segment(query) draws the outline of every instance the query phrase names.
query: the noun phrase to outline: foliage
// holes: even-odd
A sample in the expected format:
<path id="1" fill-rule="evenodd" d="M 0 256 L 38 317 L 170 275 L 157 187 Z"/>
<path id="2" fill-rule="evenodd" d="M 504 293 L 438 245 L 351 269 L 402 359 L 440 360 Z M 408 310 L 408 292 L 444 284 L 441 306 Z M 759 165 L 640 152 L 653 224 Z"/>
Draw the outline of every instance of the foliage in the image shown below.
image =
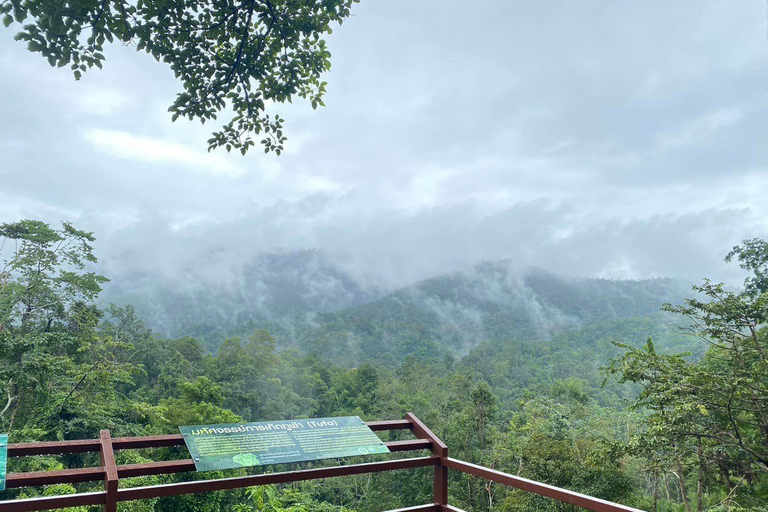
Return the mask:
<path id="1" fill-rule="evenodd" d="M 91 245 L 94 236 L 65 223 L 60 231 L 38 221 L 22 221 L 17 223 L 0 225 L 0 245 L 11 253 L 3 261 L 3 268 L 0 272 L 0 302 L 3 306 L 0 318 L 0 377 L 7 400 L 0 410 L 0 429 L 19 430 L 22 436 L 52 438 L 93 432 L 97 428 L 119 428 L 124 422 L 133 423 L 136 419 L 129 403 L 117 390 L 118 384 L 128 382 L 138 369 L 124 357 L 130 345 L 105 333 L 99 333 L 98 324 L 104 314 L 90 303 L 106 279 L 86 269 L 86 263 L 95 262 Z"/>
<path id="2" fill-rule="evenodd" d="M 539 397 L 523 403 L 521 409 L 513 417 L 503 461 L 504 466 L 515 468 L 515 472 L 530 479 L 541 481 L 569 489 L 577 489 L 583 493 L 617 502 L 624 503 L 630 499 L 634 488 L 634 483 L 629 473 L 623 469 L 622 464 L 626 460 L 614 448 L 612 442 L 618 433 L 606 430 L 605 419 L 614 416 L 613 420 L 619 420 L 621 416 L 594 406 L 586 407 L 580 403 L 560 404 L 549 398 Z M 511 492 L 500 509 L 505 512 L 527 510 L 562 510 L 562 506 L 550 500 L 529 493 Z M 575 511 L 577 507 L 566 507 Z"/>
<path id="3" fill-rule="evenodd" d="M 233 505 L 233 512 L 355 512 L 347 508 L 317 501 L 307 494 L 291 488 L 287 488 L 280 490 L 274 485 L 266 485 L 247 489 L 245 502 Z"/>
<path id="4" fill-rule="evenodd" d="M 327 84 L 319 78 L 330 69 L 330 53 L 322 37 L 332 32 L 332 25 L 349 18 L 354 0 L 295 1 L 289 0 L 227 0 L 223 1 L 145 0 L 134 2 L 126 0 L 1 0 L 0 11 L 5 27 L 17 23 L 23 25 L 14 38 L 26 42 L 28 50 L 40 54 L 54 67 L 69 66 L 77 80 L 87 70 L 95 66 L 101 69 L 105 60 L 105 44 L 117 41 L 151 55 L 158 61 L 169 65 L 184 89 L 169 108 L 174 120 L 185 117 L 203 122 L 214 120 L 226 109 L 233 110 L 233 116 L 208 141 L 209 150 L 218 147 L 240 150 L 244 155 L 255 143 L 252 136 L 262 136 L 261 142 L 266 152 L 273 151 L 280 155 L 285 140 L 282 117 L 265 114 L 269 102 L 284 103 L 296 96 L 309 100 L 313 108 L 322 106 Z"/>
<path id="5" fill-rule="evenodd" d="M 743 291 L 728 291 L 723 284 L 715 284 L 708 280 L 693 289 L 702 297 L 689 299 L 681 306 L 665 305 L 664 310 L 687 317 L 691 322 L 681 330 L 706 343 L 708 348 L 703 358 L 691 360 L 686 354 L 667 355 L 659 352 L 650 338 L 642 349 L 619 343 L 627 352 L 612 362 L 608 371 L 622 381 L 642 384 L 642 390 L 633 404 L 634 408 L 647 412 L 644 429 L 632 438 L 633 451 L 647 457 L 652 471 L 673 473 L 678 482 L 685 507 L 690 510 L 692 506 L 688 501 L 689 474 L 693 471 L 696 476 L 695 488 L 698 508 L 703 506 L 705 488 L 714 484 L 729 489 L 729 501 L 751 503 L 756 496 L 755 485 L 765 485 L 768 478 L 768 318 L 768 281 L 765 277 L 768 258 L 768 244 L 759 240 L 748 240 L 741 246 L 735 247 L 726 259 L 737 257 L 742 267 L 753 274 L 746 279 Z"/>
<path id="6" fill-rule="evenodd" d="M 92 272 L 84 272 L 86 264 L 95 262 L 91 245 L 94 240 L 93 234 L 75 229 L 71 224 L 64 222 L 60 230 L 53 229 L 41 221 L 24 220 L 13 224 L 0 223 L 0 332 L 13 326 L 20 327 L 22 332 L 43 328 L 48 332 L 56 322 L 79 320 L 73 317 L 80 314 L 80 321 L 87 322 L 91 313 L 83 304 L 94 299 L 107 279 Z"/>
<path id="7" fill-rule="evenodd" d="M 700 295 L 679 309 L 668 307 L 670 314 L 684 313 L 692 319 L 683 329 L 699 336 L 693 340 L 665 327 L 662 317 L 620 318 L 567 329 L 547 339 L 503 339 L 481 343 L 462 358 L 426 350 L 402 354 L 402 359 L 371 360 L 349 369 L 313 352 L 278 348 L 278 340 L 265 330 L 227 339 L 214 354 L 199 340 L 188 336 L 166 339 L 148 329 L 132 306 L 97 308 L 91 298 L 69 283 L 80 283 L 89 270 L 62 258 L 37 270 L 37 262 L 53 262 L 46 239 L 68 236 L 41 224 L 4 225 L 5 233 L 24 238 L 4 276 L 5 290 L 26 290 L 34 282 L 21 304 L 33 303 L 32 313 L 23 321 L 24 306 L 15 306 L 0 335 L 0 375 L 5 383 L 10 405 L 0 414 L 0 430 L 9 431 L 12 441 L 95 437 L 103 427 L 118 435 L 148 435 L 177 432 L 178 425 L 353 415 L 368 419 L 397 418 L 413 411 L 449 445 L 451 456 L 642 509 L 669 512 L 691 509 L 726 512 L 765 511 L 768 483 L 759 458 L 764 447 L 757 402 L 767 381 L 759 354 L 765 343 L 761 285 L 755 284 L 738 293 L 719 288 L 698 288 L 718 293 L 706 303 Z M 174 497 L 126 504 L 126 509 L 138 512 L 283 512 L 369 512 L 407 507 L 431 501 L 432 483 L 428 468 L 241 490 Z M 469 512 L 572 511 L 571 507 L 451 471 L 451 502 Z M 94 455 L 12 459 L 12 471 L 58 469 L 99 463 Z M 120 465 L 183 457 L 177 448 L 163 448 L 152 453 L 118 452 Z M 128 479 L 125 486 L 150 485 L 222 476 L 223 472 Z M 761 271 L 761 253 L 733 252 L 742 262 Z M 606 386 L 600 369 L 612 357 L 611 373 L 626 384 Z M 95 489 L 98 484 L 78 484 L 44 491 L 81 492 Z M 90 239 L 78 246 L 83 261 L 93 262 Z M 50 309 L 33 306 L 43 303 L 37 291 L 61 305 Z M 381 324 L 370 318 L 359 326 L 376 333 Z M 64 270 L 74 274 L 66 286 L 55 284 Z M 694 344 L 702 337 L 708 341 L 706 352 Z M 0 498 L 22 496 L 18 490 L 8 490 Z M 693 357 L 667 353 L 686 349 Z M 655 340 L 635 349 L 650 334 Z"/>

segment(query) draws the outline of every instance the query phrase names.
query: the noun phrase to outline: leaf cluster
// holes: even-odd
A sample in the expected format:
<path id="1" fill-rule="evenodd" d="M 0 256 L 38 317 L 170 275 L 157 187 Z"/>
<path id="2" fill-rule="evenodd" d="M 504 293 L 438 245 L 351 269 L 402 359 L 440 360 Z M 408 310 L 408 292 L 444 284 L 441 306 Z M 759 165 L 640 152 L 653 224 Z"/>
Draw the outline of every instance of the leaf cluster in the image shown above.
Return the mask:
<path id="1" fill-rule="evenodd" d="M 53 66 L 70 68 L 77 80 L 90 68 L 104 66 L 106 44 L 116 42 L 131 46 L 170 66 L 183 88 L 169 108 L 173 120 L 183 117 L 204 122 L 216 120 L 226 110 L 233 114 L 208 140 L 209 151 L 220 147 L 245 153 L 258 141 L 266 152 L 282 153 L 284 147 L 283 118 L 267 114 L 266 109 L 272 103 L 290 102 L 297 96 L 310 102 L 313 109 L 322 106 L 327 84 L 320 76 L 330 69 L 330 53 L 323 37 L 350 16 L 352 5 L 356 0 L 0 0 L 0 14 L 4 25 L 21 24 L 16 40 L 26 42 L 29 51 L 40 54 Z"/>

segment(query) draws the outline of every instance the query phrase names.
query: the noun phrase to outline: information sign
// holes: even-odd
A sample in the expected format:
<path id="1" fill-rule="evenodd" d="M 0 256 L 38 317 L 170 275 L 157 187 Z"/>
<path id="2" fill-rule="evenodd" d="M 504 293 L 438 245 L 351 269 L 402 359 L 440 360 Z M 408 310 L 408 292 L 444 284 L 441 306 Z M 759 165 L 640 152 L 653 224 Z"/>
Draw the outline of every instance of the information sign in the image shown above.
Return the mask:
<path id="1" fill-rule="evenodd" d="M 0 434 L 0 491 L 4 491 L 6 483 L 7 459 L 8 438 L 7 434 Z"/>
<path id="2" fill-rule="evenodd" d="M 194 426 L 181 426 L 180 430 L 198 471 L 205 471 L 345 457 L 372 454 L 388 453 L 389 449 L 359 417 L 338 417 L 250 423 Z"/>

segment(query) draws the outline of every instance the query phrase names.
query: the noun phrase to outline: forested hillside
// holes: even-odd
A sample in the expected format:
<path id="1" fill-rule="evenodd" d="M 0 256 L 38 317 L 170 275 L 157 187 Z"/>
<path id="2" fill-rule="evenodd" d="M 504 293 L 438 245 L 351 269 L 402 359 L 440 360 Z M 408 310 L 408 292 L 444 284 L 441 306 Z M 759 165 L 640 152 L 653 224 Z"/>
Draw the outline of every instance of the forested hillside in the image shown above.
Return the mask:
<path id="1" fill-rule="evenodd" d="M 197 267 L 179 268 L 165 275 L 154 272 L 132 272 L 115 275 L 101 298 L 102 304 L 116 303 L 135 306 L 144 321 L 158 332 L 168 336 L 196 335 L 215 348 L 231 333 L 247 330 L 251 326 L 290 316 L 313 312 L 331 311 L 362 304 L 383 294 L 375 287 L 363 286 L 351 275 L 320 251 L 304 250 L 259 255 L 247 264 L 230 266 L 224 271 L 220 265 L 213 269 Z"/>
<path id="2" fill-rule="evenodd" d="M 377 298 L 381 293 L 359 283 L 320 252 L 307 252 L 262 256 L 246 268 L 237 287 L 205 285 L 191 273 L 180 287 L 143 287 L 148 293 L 130 294 L 120 293 L 126 286 L 118 282 L 111 285 L 110 298 L 126 304 L 136 303 L 140 315 L 166 335 L 194 335 L 214 351 L 228 336 L 243 335 L 264 328 L 274 335 L 280 348 L 295 348 L 307 353 L 317 353 L 337 363 L 353 366 L 365 361 L 397 365 L 408 355 L 449 354 L 460 357 L 483 341 L 504 340 L 549 340 L 556 333 L 625 318 L 648 317 L 659 319 L 658 313 L 663 302 L 679 302 L 689 290 L 682 282 L 672 279 L 629 281 L 564 277 L 536 268 L 517 268 L 510 261 L 487 262 L 467 271 L 428 279 Z"/>
<path id="3" fill-rule="evenodd" d="M 536 269 L 515 270 L 508 262 L 484 263 L 470 271 L 426 280 L 363 305 L 336 312 L 314 315 L 304 329 L 285 333 L 278 329 L 273 329 L 279 340 L 304 351 L 328 354 L 333 360 L 353 364 L 360 361 L 375 361 L 396 364 L 408 355 L 420 355 L 435 351 L 461 356 L 483 341 L 518 340 L 547 340 L 559 332 L 622 318 L 650 316 L 656 318 L 662 303 L 683 297 L 684 286 L 675 280 L 619 281 L 592 279 L 567 278 Z"/>
<path id="4" fill-rule="evenodd" d="M 655 294 L 676 292 L 674 281 L 619 282 L 565 278 L 530 270 L 521 285 L 496 264 L 479 266 L 474 273 L 432 279 L 359 307 L 332 314 L 341 319 L 366 314 L 372 341 L 402 314 L 414 335 L 424 325 L 422 349 L 409 352 L 387 346 L 393 338 L 377 339 L 382 356 L 350 369 L 329 337 L 325 351 L 283 348 L 266 329 L 227 339 L 214 353 L 195 337 L 163 337 L 149 329 L 131 306 L 99 308 L 94 303 L 106 278 L 87 270 L 95 261 L 93 235 L 66 224 L 59 230 L 34 221 L 0 225 L 0 236 L 7 242 L 0 291 L 0 377 L 8 403 L 0 411 L 0 428 L 14 442 L 95 437 L 104 427 L 117 436 L 174 433 L 180 425 L 351 415 L 369 419 L 400 418 L 408 411 L 416 413 L 449 444 L 452 456 L 599 497 L 655 511 L 765 511 L 768 484 L 762 404 L 768 395 L 765 360 L 768 244 L 753 240 L 731 254 L 754 273 L 740 293 L 704 282 L 681 307 L 664 306 L 685 331 L 681 332 L 661 312 L 631 317 L 652 309 Z M 426 472 L 410 471 L 129 503 L 122 510 L 155 512 L 342 511 L 372 512 L 430 501 L 432 479 Z M 451 501 L 471 512 L 569 511 L 573 508 L 452 473 Z M 460 357 L 449 343 L 434 351 L 438 339 L 426 337 L 442 328 L 435 307 L 445 303 L 477 312 L 485 319 L 520 327 L 519 336 L 482 341 Z M 85 456 L 12 458 L 11 472 L 99 464 Z M 0 492 L 0 498 L 91 490 L 93 483 Z M 120 452 L 119 464 L 171 457 L 170 448 L 147 452 Z M 128 485 L 169 482 L 211 474 L 128 479 Z M 533 319 L 564 319 L 541 328 Z M 486 324 L 479 320 L 474 333 L 494 332 Z M 537 304 L 535 317 L 524 305 Z M 216 474 L 242 474 L 246 469 Z"/>

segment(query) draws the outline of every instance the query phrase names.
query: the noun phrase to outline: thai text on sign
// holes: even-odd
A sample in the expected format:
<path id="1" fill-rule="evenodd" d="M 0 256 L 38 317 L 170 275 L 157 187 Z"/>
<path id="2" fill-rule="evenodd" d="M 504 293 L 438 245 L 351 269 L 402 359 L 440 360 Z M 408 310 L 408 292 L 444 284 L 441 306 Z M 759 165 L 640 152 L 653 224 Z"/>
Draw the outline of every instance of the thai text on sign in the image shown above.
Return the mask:
<path id="1" fill-rule="evenodd" d="M 182 426 L 180 430 L 198 471 L 204 471 L 305 461 L 384 453 L 389 453 L 388 448 L 360 418 L 356 417 L 344 417 L 216 425 Z"/>

